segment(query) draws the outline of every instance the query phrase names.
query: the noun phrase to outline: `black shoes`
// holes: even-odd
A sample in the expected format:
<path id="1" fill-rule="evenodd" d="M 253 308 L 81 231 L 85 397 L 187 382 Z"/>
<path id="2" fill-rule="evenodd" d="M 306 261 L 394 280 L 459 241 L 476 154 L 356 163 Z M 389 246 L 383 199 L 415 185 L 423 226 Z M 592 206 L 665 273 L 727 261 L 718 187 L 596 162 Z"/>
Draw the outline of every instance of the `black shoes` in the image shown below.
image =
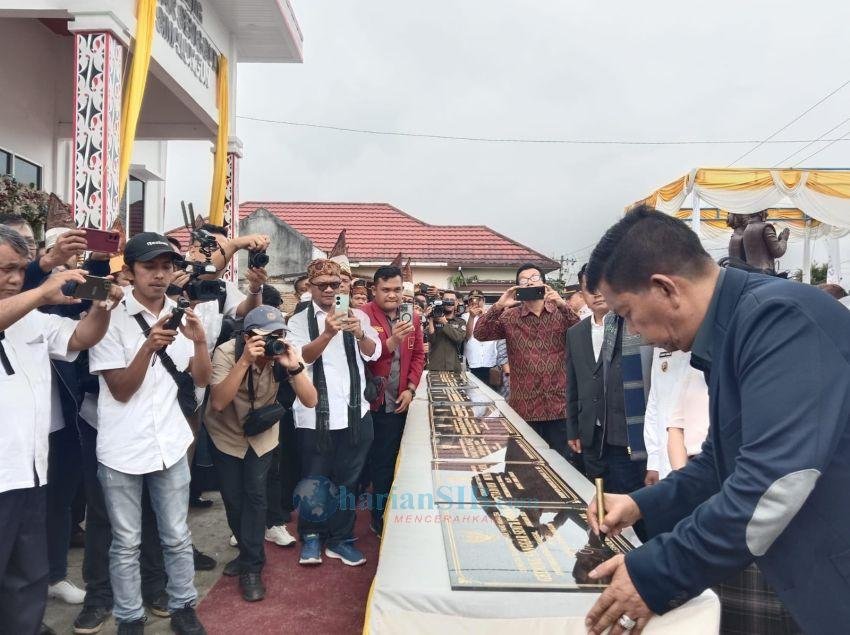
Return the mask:
<path id="1" fill-rule="evenodd" d="M 239 582 L 243 599 L 248 602 L 254 602 L 264 599 L 266 590 L 261 578 L 260 573 L 244 573 L 240 575 Z"/>
<path id="2" fill-rule="evenodd" d="M 206 631 L 198 618 L 194 608 L 189 603 L 184 607 L 173 612 L 171 616 L 171 630 L 180 635 L 206 635 Z"/>
<path id="3" fill-rule="evenodd" d="M 83 635 L 98 633 L 112 613 L 111 609 L 100 606 L 84 606 L 82 610 L 74 622 L 74 634 Z"/>
<path id="4" fill-rule="evenodd" d="M 211 571 L 216 567 L 217 563 L 215 559 L 208 555 L 198 550 L 193 545 L 194 567 L 196 571 Z"/>
<path id="5" fill-rule="evenodd" d="M 211 507 L 214 503 L 214 501 L 209 499 L 205 499 L 198 496 L 190 499 L 189 506 L 192 508 L 196 508 L 205 509 Z"/>
<path id="6" fill-rule="evenodd" d="M 170 612 L 168 607 L 169 601 L 169 597 L 166 591 L 163 590 L 148 598 L 145 598 L 143 602 L 144 606 L 148 608 L 151 613 L 159 617 L 170 617 Z"/>
<path id="7" fill-rule="evenodd" d="M 226 564 L 223 571 L 223 575 L 230 577 L 234 577 L 241 574 L 241 567 L 238 556 Z"/>
<path id="8" fill-rule="evenodd" d="M 118 635 L 143 635 L 146 621 L 146 618 L 142 618 L 131 622 L 118 622 L 118 626 L 117 631 Z"/>

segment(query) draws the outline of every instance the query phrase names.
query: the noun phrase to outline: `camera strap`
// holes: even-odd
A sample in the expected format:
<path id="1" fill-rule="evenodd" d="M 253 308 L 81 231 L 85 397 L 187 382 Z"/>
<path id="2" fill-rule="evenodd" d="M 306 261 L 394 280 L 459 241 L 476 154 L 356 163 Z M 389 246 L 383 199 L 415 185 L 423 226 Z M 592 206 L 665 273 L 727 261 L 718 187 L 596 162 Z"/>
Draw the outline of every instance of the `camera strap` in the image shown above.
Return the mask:
<path id="1" fill-rule="evenodd" d="M 256 398 L 253 380 L 253 364 L 248 368 L 247 386 L 250 402 L 250 412 L 254 413 L 255 407 L 255 398 Z"/>
<path id="2" fill-rule="evenodd" d="M 167 353 L 164 348 L 156 350 L 156 354 L 165 369 L 174 380 L 176 384 L 180 387 L 180 382 L 178 378 L 180 373 L 171 357 Z M 151 329 L 140 313 L 136 313 L 133 317 L 141 328 L 145 337 L 148 337 Z"/>

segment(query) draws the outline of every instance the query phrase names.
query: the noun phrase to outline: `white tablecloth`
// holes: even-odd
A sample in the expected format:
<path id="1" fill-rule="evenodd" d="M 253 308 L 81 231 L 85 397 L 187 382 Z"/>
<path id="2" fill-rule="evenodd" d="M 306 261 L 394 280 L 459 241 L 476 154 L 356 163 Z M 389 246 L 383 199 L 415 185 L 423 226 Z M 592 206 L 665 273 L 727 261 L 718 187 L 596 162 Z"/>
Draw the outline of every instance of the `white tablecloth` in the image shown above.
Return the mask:
<path id="1" fill-rule="evenodd" d="M 364 632 L 371 635 L 482 633 L 489 635 L 585 634 L 584 617 L 598 597 L 598 593 L 452 590 L 444 551 L 442 530 L 439 522 L 440 510 L 421 505 L 432 493 L 430 428 L 425 375 L 408 416 L 392 490 L 397 508 L 386 510 L 379 563 L 368 601 Z M 714 635 L 719 631 L 720 609 L 716 595 L 708 591 L 683 606 L 651 621 L 644 632 L 648 635 Z M 587 501 L 593 494 L 593 485 L 541 439 L 507 404 L 500 396 L 486 388 L 504 414 L 562 477 Z M 632 533 L 626 535 L 635 545 L 640 543 Z"/>

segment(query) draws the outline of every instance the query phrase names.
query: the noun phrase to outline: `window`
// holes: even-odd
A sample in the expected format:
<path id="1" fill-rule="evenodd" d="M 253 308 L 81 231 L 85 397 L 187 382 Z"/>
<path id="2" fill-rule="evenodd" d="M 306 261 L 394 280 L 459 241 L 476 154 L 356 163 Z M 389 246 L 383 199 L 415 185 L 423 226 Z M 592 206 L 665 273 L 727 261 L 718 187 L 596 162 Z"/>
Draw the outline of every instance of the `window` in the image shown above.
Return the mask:
<path id="1" fill-rule="evenodd" d="M 13 175 L 15 179 L 22 183 L 27 184 L 39 189 L 41 188 L 41 167 L 16 155 L 13 160 Z"/>
<path id="2" fill-rule="evenodd" d="M 127 198 L 128 220 L 127 226 L 128 238 L 143 231 L 144 225 L 145 201 L 145 182 L 135 177 L 131 176 L 129 178 L 126 197 Z"/>
<path id="3" fill-rule="evenodd" d="M 0 149 L 0 175 L 11 175 L 11 162 L 12 156 L 10 153 Z"/>

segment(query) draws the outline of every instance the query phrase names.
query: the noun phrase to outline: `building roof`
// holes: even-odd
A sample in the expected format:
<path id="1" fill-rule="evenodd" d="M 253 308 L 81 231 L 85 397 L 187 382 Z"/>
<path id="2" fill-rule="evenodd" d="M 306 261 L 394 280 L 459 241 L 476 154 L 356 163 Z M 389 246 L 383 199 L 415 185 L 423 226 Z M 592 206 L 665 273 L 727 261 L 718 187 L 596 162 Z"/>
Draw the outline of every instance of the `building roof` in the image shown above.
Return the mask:
<path id="1" fill-rule="evenodd" d="M 425 223 L 386 203 L 250 202 L 240 204 L 240 221 L 245 219 L 259 209 L 264 209 L 312 241 L 315 247 L 326 252 L 332 248 L 342 229 L 347 229 L 346 238 L 350 260 L 354 263 L 388 263 L 400 252 L 414 264 L 443 263 L 450 266 L 501 267 L 514 267 L 527 262 L 535 263 L 547 272 L 560 268 L 559 263 L 483 225 L 432 225 Z M 184 227 L 167 232 L 186 245 L 188 234 Z"/>

